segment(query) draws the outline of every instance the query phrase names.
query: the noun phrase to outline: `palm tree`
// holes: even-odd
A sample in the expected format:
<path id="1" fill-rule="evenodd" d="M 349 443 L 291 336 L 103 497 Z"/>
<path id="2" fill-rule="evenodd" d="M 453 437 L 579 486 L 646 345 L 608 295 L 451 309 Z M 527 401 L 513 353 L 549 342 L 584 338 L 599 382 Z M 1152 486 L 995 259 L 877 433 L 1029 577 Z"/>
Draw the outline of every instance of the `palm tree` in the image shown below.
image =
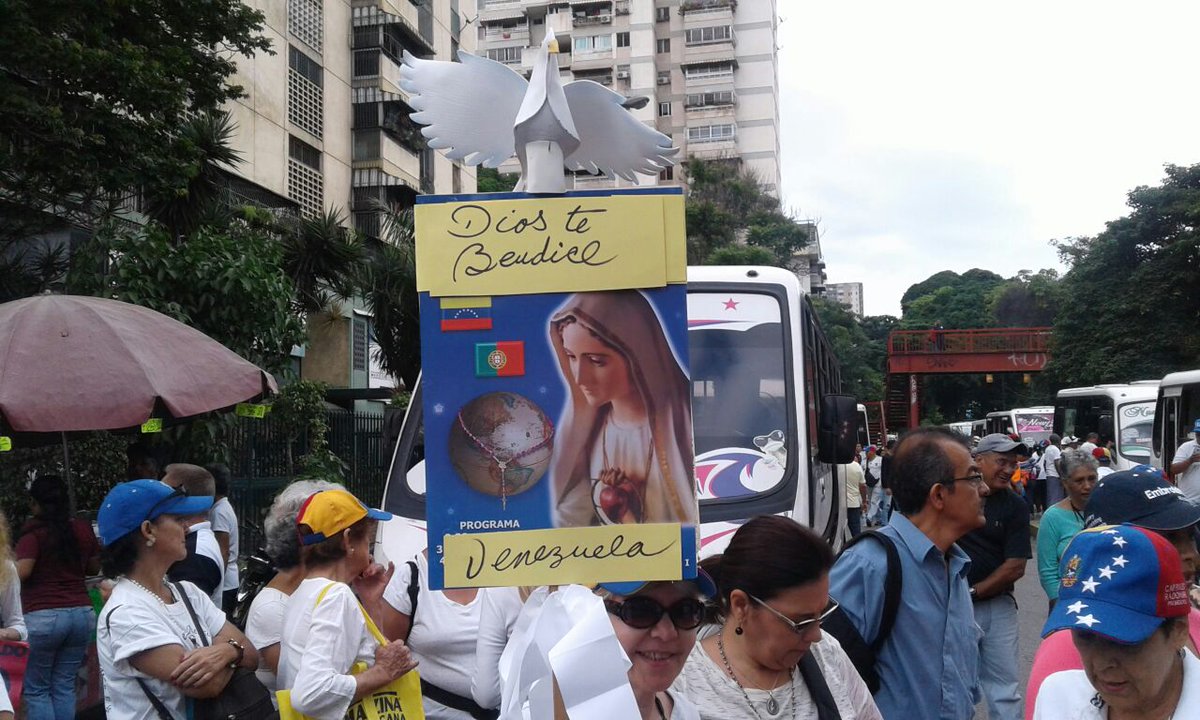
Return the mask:
<path id="1" fill-rule="evenodd" d="M 383 370 L 394 377 L 401 379 L 407 388 L 413 388 L 420 370 L 420 341 L 418 296 L 416 284 L 415 239 L 412 210 L 383 207 L 382 240 L 367 241 L 366 261 L 361 264 L 357 284 L 365 304 L 373 316 L 374 333 L 379 348 L 378 359 Z"/>
<path id="2" fill-rule="evenodd" d="M 344 228 L 345 218 L 339 210 L 329 210 L 320 215 L 303 219 L 298 225 L 284 232 L 281 239 L 284 249 L 283 268 L 295 286 L 297 307 L 302 313 L 313 314 L 328 310 L 336 300 L 351 297 L 355 294 L 357 276 L 364 257 L 363 247 L 355 233 Z"/>

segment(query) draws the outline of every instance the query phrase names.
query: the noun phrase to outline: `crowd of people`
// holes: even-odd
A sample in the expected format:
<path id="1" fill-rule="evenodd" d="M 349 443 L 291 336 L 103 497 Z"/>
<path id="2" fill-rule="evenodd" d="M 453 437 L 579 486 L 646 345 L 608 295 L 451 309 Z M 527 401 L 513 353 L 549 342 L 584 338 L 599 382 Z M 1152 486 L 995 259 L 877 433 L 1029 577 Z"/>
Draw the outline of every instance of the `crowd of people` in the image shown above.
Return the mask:
<path id="1" fill-rule="evenodd" d="M 1030 536 L 1031 508 L 1011 480 L 1031 453 L 1027 445 L 1002 434 L 971 440 L 943 427 L 918 428 L 847 466 L 867 529 L 837 557 L 817 534 L 786 517 L 762 516 L 741 524 L 722 554 L 705 559 L 693 581 L 596 584 L 587 595 L 605 612 L 627 660 L 630 699 L 644 720 L 827 718 L 966 720 L 983 701 L 992 720 L 1068 718 L 1169 718 L 1200 701 L 1200 614 L 1189 597 L 1200 563 L 1196 540 L 1200 508 L 1160 471 L 1144 466 L 1100 476 L 1097 455 L 1082 448 L 1061 449 L 1054 462 L 1064 494 L 1042 512 L 1036 543 L 1038 576 L 1049 602 L 1049 614 L 1029 678 L 1018 671 L 1016 585 L 1034 554 Z M 242 702 L 233 717 L 343 718 L 360 704 L 396 688 L 418 668 L 423 714 L 432 719 L 496 718 L 511 702 L 504 658 L 559 587 L 431 590 L 426 552 L 387 568 L 374 561 L 376 527 L 391 518 L 335 484 L 300 480 L 279 493 L 264 519 L 265 546 L 277 573 L 253 598 L 244 633 L 229 620 L 228 561 L 236 558 L 236 522 L 220 516 L 229 489 L 222 469 L 175 463 L 161 475 L 121 483 L 102 501 L 96 538 L 89 524 L 72 518 L 66 486 L 57 476 L 41 475 L 30 485 L 31 515 L 0 562 L 0 640 L 27 640 L 31 647 L 23 694 L 26 718 L 75 717 L 74 681 L 94 629 L 103 679 L 106 717 L 116 720 L 208 717 L 217 702 Z M 97 617 L 84 581 L 100 567 L 111 581 Z"/>

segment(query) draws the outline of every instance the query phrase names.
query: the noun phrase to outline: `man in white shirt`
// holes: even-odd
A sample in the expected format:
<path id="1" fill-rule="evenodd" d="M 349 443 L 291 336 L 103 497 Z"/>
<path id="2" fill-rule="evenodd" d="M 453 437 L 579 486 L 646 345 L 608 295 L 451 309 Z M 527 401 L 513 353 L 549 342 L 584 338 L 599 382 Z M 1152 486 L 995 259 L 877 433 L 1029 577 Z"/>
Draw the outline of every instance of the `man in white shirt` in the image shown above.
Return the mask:
<path id="1" fill-rule="evenodd" d="M 228 497 L 230 490 L 230 472 L 227 466 L 220 464 L 211 464 L 205 468 L 214 478 L 215 500 L 209 514 L 209 519 L 224 562 L 224 574 L 222 586 L 223 595 L 222 602 L 217 604 L 227 613 L 232 612 L 236 604 L 239 579 L 238 557 L 239 553 L 239 526 L 235 511 Z"/>
<path id="2" fill-rule="evenodd" d="M 1178 487 L 1182 490 L 1189 500 L 1200 503 L 1200 417 L 1194 421 L 1192 430 L 1194 438 L 1181 444 L 1175 454 L 1170 467 L 1170 472 Z"/>
<path id="3" fill-rule="evenodd" d="M 1051 434 L 1048 439 L 1049 443 L 1043 452 L 1040 462 L 1045 482 L 1046 494 L 1044 507 L 1048 508 L 1065 498 L 1065 491 L 1061 483 L 1057 462 L 1061 456 L 1062 451 L 1059 445 L 1062 439 L 1058 434 Z"/>
<path id="4" fill-rule="evenodd" d="M 1086 440 L 1079 446 L 1079 450 L 1090 456 L 1098 446 L 1099 440 L 1099 435 L 1095 432 L 1091 432 L 1086 436 Z"/>
<path id="5" fill-rule="evenodd" d="M 221 607 L 223 592 L 222 587 L 225 563 L 207 513 L 184 518 L 188 526 L 188 533 L 186 537 L 187 557 L 173 565 L 167 572 L 169 579 L 177 582 L 186 580 L 193 583 L 210 596 L 217 607 Z M 162 482 L 191 496 L 213 497 L 214 493 L 214 479 L 208 471 L 196 465 L 179 463 L 166 466 Z"/>

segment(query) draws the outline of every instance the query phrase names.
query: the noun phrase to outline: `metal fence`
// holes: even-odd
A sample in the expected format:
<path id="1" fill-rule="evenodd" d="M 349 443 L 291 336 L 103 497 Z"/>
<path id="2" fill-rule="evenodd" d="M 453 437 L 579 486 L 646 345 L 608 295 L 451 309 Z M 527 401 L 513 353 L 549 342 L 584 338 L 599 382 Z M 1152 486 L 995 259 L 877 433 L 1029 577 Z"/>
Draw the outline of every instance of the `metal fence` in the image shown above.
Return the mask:
<path id="1" fill-rule="evenodd" d="M 269 415 L 264 419 L 240 418 L 232 439 L 231 489 L 230 498 L 239 519 L 240 530 L 239 551 L 243 555 L 253 552 L 263 545 L 262 521 L 274 498 L 282 488 L 297 478 L 289 472 L 287 438 L 278 430 Z M 377 506 L 382 497 L 387 467 L 381 447 L 383 440 L 383 415 L 332 411 L 327 414 L 329 449 L 343 462 L 343 484 L 362 501 L 370 506 Z M 295 465 L 308 450 L 307 443 L 302 440 L 293 444 L 291 451 Z"/>

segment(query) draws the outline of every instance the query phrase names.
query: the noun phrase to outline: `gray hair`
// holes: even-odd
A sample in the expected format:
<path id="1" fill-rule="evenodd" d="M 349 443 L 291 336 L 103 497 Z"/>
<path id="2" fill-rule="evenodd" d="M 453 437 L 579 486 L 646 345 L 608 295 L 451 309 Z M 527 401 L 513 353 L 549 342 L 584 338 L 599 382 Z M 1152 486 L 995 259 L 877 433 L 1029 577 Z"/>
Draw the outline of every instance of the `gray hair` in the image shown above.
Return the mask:
<path id="1" fill-rule="evenodd" d="M 301 506 L 307 498 L 318 492 L 334 489 L 346 489 L 340 484 L 316 480 L 299 480 L 288 485 L 276 496 L 264 520 L 265 550 L 278 570 L 287 570 L 300 565 L 300 546 L 296 522 L 296 518 Z"/>
<path id="2" fill-rule="evenodd" d="M 1063 451 L 1061 456 L 1062 468 L 1062 479 L 1065 480 L 1079 468 L 1084 467 L 1094 471 L 1098 469 L 1098 462 L 1092 455 L 1083 451 L 1076 449 L 1068 449 Z"/>

